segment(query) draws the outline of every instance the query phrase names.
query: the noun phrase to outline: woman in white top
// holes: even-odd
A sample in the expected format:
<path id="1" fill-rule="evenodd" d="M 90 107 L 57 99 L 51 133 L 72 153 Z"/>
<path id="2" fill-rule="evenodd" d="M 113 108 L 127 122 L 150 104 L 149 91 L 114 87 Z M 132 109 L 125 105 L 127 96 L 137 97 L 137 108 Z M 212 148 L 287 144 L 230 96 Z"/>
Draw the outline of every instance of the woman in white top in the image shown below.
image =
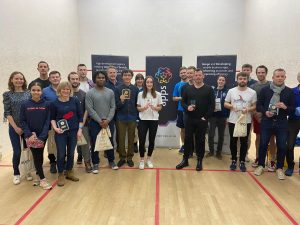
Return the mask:
<path id="1" fill-rule="evenodd" d="M 139 145 L 139 149 L 141 160 L 140 159 L 139 169 L 144 169 L 144 162 L 145 146 L 146 136 L 149 129 L 149 141 L 147 157 L 147 165 L 149 168 L 153 168 L 153 165 L 151 161 L 151 157 L 154 149 L 154 144 L 158 126 L 159 112 L 162 108 L 162 98 L 160 93 L 155 91 L 154 80 L 152 76 L 146 76 L 143 85 L 143 91 L 138 94 L 137 107 L 139 114 L 140 119 L 138 127 Z"/>

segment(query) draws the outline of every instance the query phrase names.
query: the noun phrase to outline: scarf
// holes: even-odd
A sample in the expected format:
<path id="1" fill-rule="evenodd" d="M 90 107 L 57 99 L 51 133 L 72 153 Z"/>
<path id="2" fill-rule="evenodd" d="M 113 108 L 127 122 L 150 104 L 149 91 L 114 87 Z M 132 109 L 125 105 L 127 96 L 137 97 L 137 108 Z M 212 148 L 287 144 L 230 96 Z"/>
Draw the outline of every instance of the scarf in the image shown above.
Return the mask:
<path id="1" fill-rule="evenodd" d="M 280 95 L 281 91 L 285 88 L 285 84 L 284 84 L 280 86 L 276 86 L 272 81 L 270 84 L 270 89 L 274 92 L 272 97 L 270 101 L 270 105 L 274 105 L 279 102 L 280 102 Z"/>

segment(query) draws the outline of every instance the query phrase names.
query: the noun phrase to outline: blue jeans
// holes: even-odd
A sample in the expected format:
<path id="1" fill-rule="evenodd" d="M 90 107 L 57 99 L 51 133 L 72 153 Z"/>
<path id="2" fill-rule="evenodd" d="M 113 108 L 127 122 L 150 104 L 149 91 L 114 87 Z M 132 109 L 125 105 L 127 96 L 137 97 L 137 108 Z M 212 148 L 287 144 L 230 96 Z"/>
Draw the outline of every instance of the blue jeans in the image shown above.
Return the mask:
<path id="1" fill-rule="evenodd" d="M 91 145 L 91 156 L 92 162 L 95 166 L 95 164 L 99 164 L 100 160 L 98 151 L 95 151 L 95 145 L 98 133 L 100 132 L 102 128 L 101 128 L 100 124 L 93 120 L 91 120 L 89 124 L 89 130 Z M 109 150 L 105 151 L 107 155 L 107 158 L 109 162 L 113 162 L 114 160 L 114 149 Z M 113 146 L 113 139 L 114 127 L 113 123 L 110 122 L 109 124 L 109 128 L 111 132 L 111 136 L 110 140 Z"/>
<path id="2" fill-rule="evenodd" d="M 259 144 L 259 160 L 258 164 L 264 167 L 265 165 L 265 160 L 267 152 L 267 148 L 270 140 L 270 137 L 274 134 L 276 138 L 277 152 L 277 169 L 282 169 L 284 165 L 285 154 L 286 152 L 286 147 L 288 128 L 288 124 L 287 120 L 280 120 L 263 118 L 261 121 L 260 146 Z"/>
<path id="3" fill-rule="evenodd" d="M 14 128 L 10 125 L 9 126 L 9 135 L 13 150 L 13 156 L 12 161 L 13 165 L 14 175 L 20 175 L 19 167 L 21 155 L 21 144 L 20 140 L 21 140 L 19 135 L 15 132 Z M 24 139 L 23 139 L 24 143 L 24 145 L 26 145 Z M 23 135 L 21 137 L 23 138 Z"/>
<path id="4" fill-rule="evenodd" d="M 65 156 L 66 157 L 67 157 L 66 167 L 65 167 L 67 171 L 68 171 L 72 170 L 74 162 L 74 154 L 75 148 L 77 144 L 77 131 L 79 130 L 75 129 L 77 130 L 68 130 L 61 134 L 55 133 L 55 140 L 57 147 L 57 163 L 58 173 L 62 173 L 64 169 Z"/>

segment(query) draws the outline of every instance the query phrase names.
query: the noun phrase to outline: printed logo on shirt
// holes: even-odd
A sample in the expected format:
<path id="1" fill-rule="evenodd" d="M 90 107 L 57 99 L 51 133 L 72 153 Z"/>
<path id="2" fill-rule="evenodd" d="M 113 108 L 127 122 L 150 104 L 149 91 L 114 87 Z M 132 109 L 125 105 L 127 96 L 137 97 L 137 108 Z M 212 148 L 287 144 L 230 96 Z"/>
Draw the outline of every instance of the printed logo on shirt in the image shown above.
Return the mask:
<path id="1" fill-rule="evenodd" d="M 64 115 L 63 116 L 64 119 L 67 120 L 68 120 L 74 116 L 74 113 L 71 111 L 69 112 Z"/>

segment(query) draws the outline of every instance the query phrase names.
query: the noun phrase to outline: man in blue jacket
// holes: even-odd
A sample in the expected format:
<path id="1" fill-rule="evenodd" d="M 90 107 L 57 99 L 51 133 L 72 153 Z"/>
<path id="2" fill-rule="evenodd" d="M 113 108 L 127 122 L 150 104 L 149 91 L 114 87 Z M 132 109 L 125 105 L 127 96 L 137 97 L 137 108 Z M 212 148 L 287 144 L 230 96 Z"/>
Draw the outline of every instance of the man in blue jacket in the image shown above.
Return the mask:
<path id="1" fill-rule="evenodd" d="M 284 160 L 286 152 L 286 146 L 288 126 L 287 116 L 292 113 L 293 113 L 295 104 L 293 91 L 289 88 L 285 86 L 286 73 L 284 69 L 278 68 L 273 73 L 272 82 L 269 86 L 265 87 L 261 90 L 259 98 L 257 104 L 257 111 L 262 113 L 261 128 L 261 133 L 259 149 L 259 162 L 254 174 L 260 176 L 263 172 L 265 165 L 265 159 L 269 142 L 272 135 L 274 133 L 276 138 L 277 152 L 277 162 L 276 166 L 277 168 L 276 172 L 279 180 L 284 180 L 285 176 L 282 169 L 284 165 Z"/>
<path id="2" fill-rule="evenodd" d="M 288 167 L 286 171 L 285 170 L 285 175 L 290 176 L 292 176 L 294 169 L 294 164 L 295 166 L 294 159 L 294 149 L 297 135 L 298 135 L 300 128 L 300 71 L 297 76 L 297 79 L 299 84 L 295 87 L 292 90 L 294 94 L 295 98 L 295 112 L 290 113 L 288 120 L 288 132 L 287 147 L 286 158 L 288 165 Z M 299 170 L 299 175 L 300 173 L 300 168 Z"/>

